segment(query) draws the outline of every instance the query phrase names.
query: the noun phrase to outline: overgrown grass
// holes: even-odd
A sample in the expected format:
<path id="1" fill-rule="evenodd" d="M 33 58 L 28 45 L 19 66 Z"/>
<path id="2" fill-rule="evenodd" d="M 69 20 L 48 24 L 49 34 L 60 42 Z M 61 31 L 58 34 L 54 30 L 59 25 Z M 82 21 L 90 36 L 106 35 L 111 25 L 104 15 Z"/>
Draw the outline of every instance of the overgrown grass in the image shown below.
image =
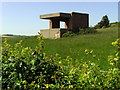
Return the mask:
<path id="1" fill-rule="evenodd" d="M 85 55 L 84 50 L 87 49 L 94 50 L 94 52 L 100 60 L 98 61 L 94 61 L 99 64 L 101 68 L 106 69 L 107 69 L 108 66 L 109 68 L 109 64 L 106 62 L 108 62 L 106 58 L 110 55 L 112 55 L 114 53 L 114 49 L 116 48 L 112 47 L 111 42 L 115 41 L 118 36 L 118 32 L 117 27 L 109 27 L 111 28 L 104 29 L 100 29 L 99 28 L 98 33 L 94 34 L 84 35 L 79 35 L 77 36 L 64 38 L 58 39 L 52 40 L 54 39 L 45 39 L 44 42 L 45 42 L 44 45 L 44 51 L 47 55 L 51 55 L 56 53 L 60 54 L 63 58 L 67 56 L 69 56 L 75 59 L 79 59 L 84 58 L 84 60 L 88 59 L 89 61 L 89 56 L 87 57 L 85 57 L 86 53 Z M 29 46 L 33 48 L 33 47 L 37 45 L 38 41 L 37 42 L 36 36 L 30 37 L 10 37 L 8 38 L 9 42 L 11 45 L 19 41 L 19 40 L 23 40 L 23 41 L 22 45 L 26 47 Z"/>

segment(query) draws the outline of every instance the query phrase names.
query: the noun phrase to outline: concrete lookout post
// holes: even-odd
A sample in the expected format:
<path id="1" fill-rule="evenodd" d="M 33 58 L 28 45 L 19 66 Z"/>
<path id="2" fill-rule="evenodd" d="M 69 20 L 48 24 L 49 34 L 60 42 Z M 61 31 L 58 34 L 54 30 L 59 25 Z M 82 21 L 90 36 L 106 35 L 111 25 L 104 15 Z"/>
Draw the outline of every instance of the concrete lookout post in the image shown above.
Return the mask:
<path id="1" fill-rule="evenodd" d="M 89 25 L 89 15 L 87 14 L 73 12 L 69 13 L 56 13 L 50 14 L 40 15 L 40 19 L 46 19 L 50 20 L 49 23 L 49 29 L 40 30 L 40 33 L 44 36 L 42 37 L 55 39 L 57 38 L 61 38 L 63 34 L 67 32 L 69 30 L 73 30 L 71 31 L 76 32 L 77 29 L 82 28 L 87 28 Z M 66 22 L 65 23 L 65 28 L 62 28 L 61 30 L 60 25 L 60 21 Z"/>

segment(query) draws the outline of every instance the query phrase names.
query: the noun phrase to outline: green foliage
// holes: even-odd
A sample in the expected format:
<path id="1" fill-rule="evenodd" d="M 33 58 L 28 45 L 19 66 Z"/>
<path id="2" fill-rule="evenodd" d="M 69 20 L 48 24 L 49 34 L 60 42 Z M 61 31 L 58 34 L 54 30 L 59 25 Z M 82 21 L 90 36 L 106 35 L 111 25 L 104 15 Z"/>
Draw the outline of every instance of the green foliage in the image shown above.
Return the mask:
<path id="1" fill-rule="evenodd" d="M 111 27 L 119 27 L 120 23 L 120 22 L 113 22 L 108 25 Z"/>
<path id="2" fill-rule="evenodd" d="M 109 26 L 109 20 L 107 15 L 106 15 L 104 16 L 103 16 L 101 21 L 93 28 L 97 28 L 95 29 L 99 28 L 105 28 Z"/>
<path id="3" fill-rule="evenodd" d="M 83 52 L 85 48 L 90 49 L 94 50 L 94 51 L 102 61 L 98 61 L 94 62 L 97 63 L 102 69 L 107 70 L 111 66 L 108 63 L 107 59 L 108 55 L 113 55 L 114 53 L 114 48 L 110 43 L 114 41 L 118 36 L 118 31 L 117 27 L 108 27 L 110 28 L 101 29 L 97 29 L 97 33 L 93 34 L 78 35 L 73 37 L 64 38 L 56 39 L 57 40 L 51 39 L 44 39 L 44 51 L 48 57 L 49 56 L 58 53 L 59 53 L 62 58 L 66 58 L 64 57 L 69 56 L 75 59 L 79 59 L 80 61 L 80 58 L 84 58 L 84 60 L 90 59 L 88 58 L 90 57 L 85 57 L 85 54 Z M 11 45 L 15 45 L 13 44 L 20 42 L 18 41 L 23 40 L 22 45 L 24 47 L 31 47 L 33 49 L 38 45 L 39 41 L 38 41 L 36 36 L 26 36 L 22 37 L 7 37 L 8 41 L 8 43 Z M 5 37 L 1 39 L 4 41 Z M 31 43 L 32 41 L 32 45 Z"/>
<path id="4" fill-rule="evenodd" d="M 37 45 L 35 49 L 32 49 L 29 47 L 24 48 L 21 44 L 23 42 L 21 41 L 13 46 L 9 45 L 6 40 L 4 41 L 2 49 L 2 67 L 3 71 L 2 73 L 3 77 L 2 82 L 2 88 L 5 89 L 11 89 L 11 88 L 16 90 L 19 89 L 33 89 L 37 88 L 44 87 L 45 82 L 46 83 L 50 84 L 51 83 L 55 83 L 55 81 L 50 78 L 50 77 L 56 73 L 55 70 L 56 72 L 59 68 L 58 65 L 54 63 L 54 59 L 52 57 L 48 59 L 44 57 L 44 55 L 43 51 L 42 51 L 44 47 L 43 46 L 43 41 L 41 36 L 38 38 L 40 42 L 38 46 Z"/>
<path id="5" fill-rule="evenodd" d="M 77 35 L 71 31 L 67 31 L 69 32 L 63 34 L 62 37 L 71 37 Z"/>
<path id="6" fill-rule="evenodd" d="M 87 28 L 80 28 L 79 30 L 79 34 L 90 34 L 98 32 L 97 31 L 97 30 L 91 27 Z"/>
<path id="7" fill-rule="evenodd" d="M 97 31 L 97 30 L 91 27 L 87 28 L 80 28 L 73 31 L 77 31 L 75 33 L 71 31 L 67 31 L 69 32 L 63 34 L 62 37 L 70 37 L 83 34 L 90 34 L 98 32 Z"/>
<path id="8" fill-rule="evenodd" d="M 88 89 L 92 88 L 105 89 L 119 89 L 120 87 L 120 72 L 119 63 L 120 59 L 119 55 L 120 51 L 120 39 L 118 39 L 114 42 L 111 44 L 117 47 L 116 48 L 115 55 L 107 57 L 109 62 L 112 67 L 107 71 L 101 70 L 102 69 L 98 65 L 94 63 L 94 60 L 100 60 L 95 53 L 91 50 L 85 49 L 84 52 L 88 55 L 93 56 L 87 60 L 83 61 L 84 59 L 79 60 L 75 60 L 70 57 L 62 58 L 57 54 L 49 56 L 49 57 L 45 55 L 44 51 L 43 53 L 44 45 L 43 47 L 44 42 L 41 35 L 38 38 L 39 42 L 38 46 L 36 46 L 33 50 L 29 47 L 23 47 L 21 43 L 23 42 L 21 41 L 13 46 L 12 46 L 6 42 L 8 41 L 5 40 L 2 47 L 2 76 L 3 74 L 2 81 L 2 88 L 5 89 L 11 89 L 11 88 L 16 90 L 23 89 L 21 90 L 28 89 L 32 89 L 47 88 L 51 89 L 52 88 L 81 88 Z"/>

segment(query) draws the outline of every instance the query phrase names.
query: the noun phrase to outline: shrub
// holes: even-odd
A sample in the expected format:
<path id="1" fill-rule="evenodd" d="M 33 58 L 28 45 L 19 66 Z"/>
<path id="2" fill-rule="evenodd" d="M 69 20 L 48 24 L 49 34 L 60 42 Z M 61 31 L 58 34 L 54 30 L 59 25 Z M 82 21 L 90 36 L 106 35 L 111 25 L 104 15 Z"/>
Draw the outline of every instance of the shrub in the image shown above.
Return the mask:
<path id="1" fill-rule="evenodd" d="M 94 53 L 93 50 L 90 50 L 86 49 L 85 51 L 86 55 L 91 55 L 92 57 L 87 61 L 88 60 L 83 61 L 79 60 L 75 60 L 71 58 L 68 56 L 65 58 L 61 58 L 58 54 L 52 55 L 48 57 L 43 53 L 43 43 L 44 43 L 41 36 L 39 36 L 38 39 L 40 41 L 39 45 L 32 49 L 29 47 L 24 47 L 21 45 L 22 41 L 21 41 L 13 46 L 9 45 L 6 40 L 4 42 L 2 48 L 2 76 L 3 74 L 2 81 L 2 89 L 13 89 L 17 90 L 22 89 L 22 90 L 27 89 L 29 89 L 50 88 L 48 89 L 57 88 L 81 88 L 88 89 L 92 88 L 105 89 L 119 89 L 120 87 L 120 70 L 119 65 L 120 59 L 119 55 L 120 51 L 120 39 L 118 39 L 114 42 L 111 44 L 117 47 L 117 49 L 115 53 L 115 55 L 111 56 L 108 57 L 108 60 L 112 66 L 108 71 L 104 71 L 100 69 L 101 68 L 90 59 L 99 60 Z M 74 61 L 77 64 L 73 64 Z"/>
<path id="2" fill-rule="evenodd" d="M 80 28 L 79 30 L 79 34 L 85 34 L 96 33 L 97 31 L 97 30 L 91 27 L 89 28 Z"/>
<path id="3" fill-rule="evenodd" d="M 84 34 L 90 34 L 98 32 L 97 31 L 97 30 L 91 27 L 87 28 L 80 28 L 76 31 L 80 31 L 75 33 L 71 31 L 67 31 L 69 32 L 63 34 L 62 37 L 70 37 L 75 36 L 81 34 L 79 35 Z M 75 30 L 74 29 L 74 31 L 75 31 Z"/>
<path id="4" fill-rule="evenodd" d="M 107 15 L 103 16 L 101 21 L 97 23 L 99 24 L 95 25 L 94 29 L 95 27 L 95 29 L 99 28 L 103 28 L 104 27 L 105 28 L 109 26 L 109 20 Z"/>
<path id="5" fill-rule="evenodd" d="M 71 31 L 67 31 L 69 32 L 63 34 L 62 37 L 71 37 L 77 35 Z"/>
<path id="6" fill-rule="evenodd" d="M 43 84 L 55 84 L 55 80 L 52 79 L 51 76 L 54 76 L 57 71 L 59 71 L 59 67 L 55 62 L 56 59 L 54 59 L 55 57 L 56 56 L 48 58 L 46 57 L 45 56 L 42 50 L 43 50 L 43 39 L 42 41 L 41 37 L 38 37 L 39 41 L 40 39 L 40 44 L 34 49 L 29 48 L 31 47 L 25 47 L 25 48 L 21 45 L 22 41 L 21 41 L 17 43 L 13 46 L 9 45 L 6 40 L 4 41 L 2 49 L 2 71 L 3 69 L 2 73 L 3 77 L 2 78 L 2 88 L 5 89 L 34 89 L 44 87 L 46 86 Z"/>

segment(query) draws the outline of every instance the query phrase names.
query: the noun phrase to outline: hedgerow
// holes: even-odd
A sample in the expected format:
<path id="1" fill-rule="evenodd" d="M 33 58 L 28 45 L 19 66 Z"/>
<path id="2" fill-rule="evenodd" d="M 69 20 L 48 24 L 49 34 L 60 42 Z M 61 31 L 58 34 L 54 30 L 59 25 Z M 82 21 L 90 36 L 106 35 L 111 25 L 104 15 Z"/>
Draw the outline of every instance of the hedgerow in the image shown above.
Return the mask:
<path id="1" fill-rule="evenodd" d="M 17 90 L 22 89 L 22 90 L 27 89 L 27 90 L 31 89 L 48 88 L 82 88 L 87 89 L 91 88 L 106 89 L 119 89 L 120 87 L 120 70 L 119 63 L 120 59 L 119 55 L 120 51 L 120 39 L 117 39 L 114 43 L 113 41 L 112 45 L 117 47 L 116 52 L 115 50 L 115 55 L 107 57 L 109 62 L 112 67 L 107 71 L 101 70 L 101 68 L 90 59 L 99 60 L 93 52 L 93 50 L 87 50 L 87 48 L 84 52 L 88 55 L 89 55 L 93 56 L 88 60 L 83 61 L 83 62 L 79 60 L 75 60 L 68 56 L 66 58 L 62 58 L 57 54 L 49 56 L 45 55 L 44 50 L 44 42 L 41 35 L 37 37 L 40 43 L 33 50 L 29 47 L 23 47 L 22 45 L 22 41 L 21 41 L 17 43 L 13 46 L 7 43 L 7 40 L 4 41 L 2 47 L 2 89 L 13 89 Z M 76 64 L 72 63 L 75 62 Z"/>
<path id="2" fill-rule="evenodd" d="M 76 34 L 71 31 L 67 31 L 69 32 L 63 34 L 62 37 L 69 37 L 76 36 Z"/>
<path id="3" fill-rule="evenodd" d="M 87 28 L 81 28 L 70 31 L 68 31 L 68 32 L 63 34 L 62 37 L 70 37 L 78 35 L 91 34 L 97 33 L 97 30 L 95 28 L 91 27 Z M 72 32 L 75 31 L 77 32 Z"/>

